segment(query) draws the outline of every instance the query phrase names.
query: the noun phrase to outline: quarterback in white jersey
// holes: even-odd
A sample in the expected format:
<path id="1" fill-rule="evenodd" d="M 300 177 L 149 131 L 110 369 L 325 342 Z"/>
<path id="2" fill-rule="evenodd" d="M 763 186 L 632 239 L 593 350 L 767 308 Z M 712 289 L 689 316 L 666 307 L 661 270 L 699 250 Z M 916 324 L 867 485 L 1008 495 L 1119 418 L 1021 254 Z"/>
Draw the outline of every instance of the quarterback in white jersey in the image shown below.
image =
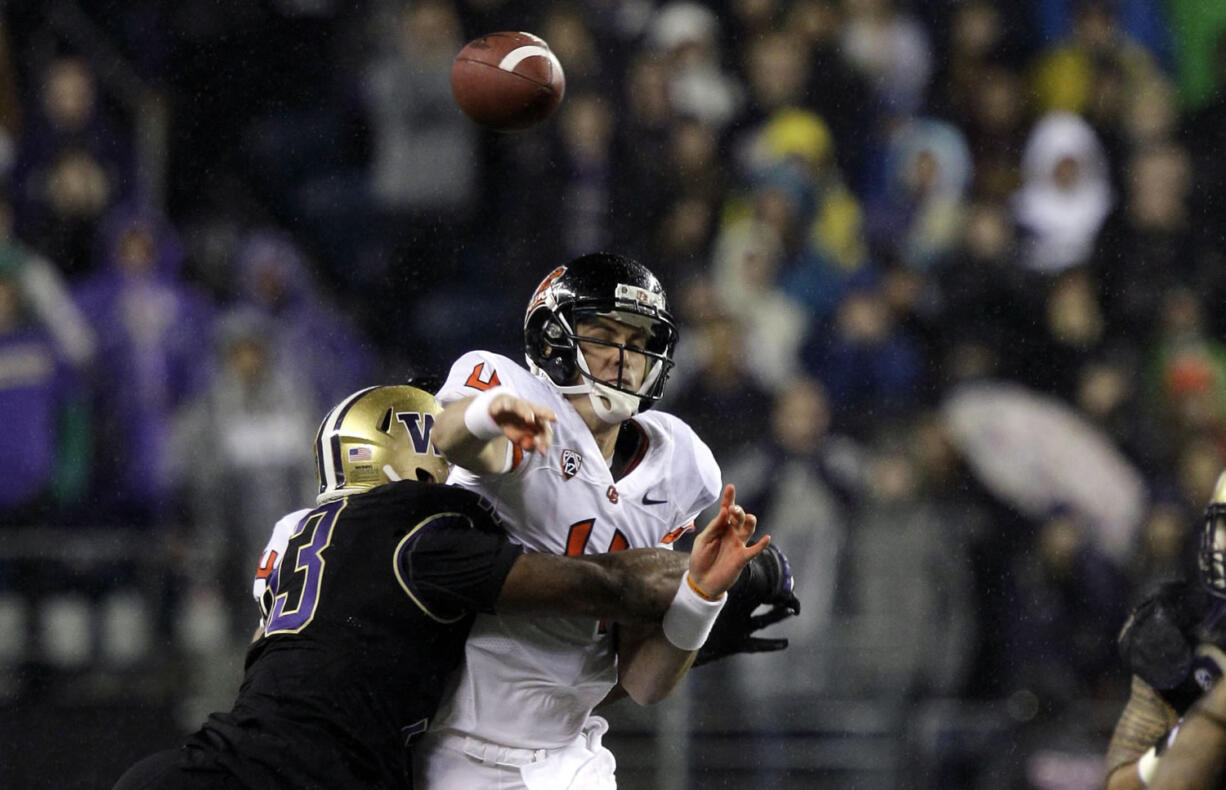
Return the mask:
<path id="1" fill-rule="evenodd" d="M 449 483 L 477 491 L 491 501 L 513 539 L 532 551 L 574 555 L 668 545 L 692 527 L 696 514 L 721 497 L 721 473 L 709 449 L 684 422 L 666 413 L 639 411 L 660 398 L 677 335 L 661 285 L 645 267 L 624 257 L 600 253 L 583 257 L 549 273 L 531 299 L 525 321 L 525 345 L 530 371 L 505 356 L 482 351 L 465 353 L 453 366 L 438 398 L 445 408 L 435 425 L 435 444 L 455 463 Z M 612 757 L 597 744 L 604 723 L 591 710 L 619 683 L 638 703 L 653 703 L 668 693 L 688 668 L 692 648 L 659 633 L 616 635 L 596 621 L 576 618 L 507 618 L 480 616 L 469 636 L 465 667 L 420 750 L 426 768 L 417 772 L 426 787 L 547 787 L 612 786 Z"/>

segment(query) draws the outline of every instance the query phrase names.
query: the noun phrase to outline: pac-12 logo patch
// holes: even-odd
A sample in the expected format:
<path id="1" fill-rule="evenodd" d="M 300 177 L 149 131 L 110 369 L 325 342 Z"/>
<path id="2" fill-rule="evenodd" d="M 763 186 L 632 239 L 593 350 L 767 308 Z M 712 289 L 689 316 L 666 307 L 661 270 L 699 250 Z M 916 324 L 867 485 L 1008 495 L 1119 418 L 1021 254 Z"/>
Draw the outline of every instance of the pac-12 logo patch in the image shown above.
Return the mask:
<path id="1" fill-rule="evenodd" d="M 570 449 L 563 449 L 561 453 L 561 460 L 560 464 L 562 473 L 565 480 L 568 480 L 575 476 L 580 471 L 583 461 L 582 455 Z"/>

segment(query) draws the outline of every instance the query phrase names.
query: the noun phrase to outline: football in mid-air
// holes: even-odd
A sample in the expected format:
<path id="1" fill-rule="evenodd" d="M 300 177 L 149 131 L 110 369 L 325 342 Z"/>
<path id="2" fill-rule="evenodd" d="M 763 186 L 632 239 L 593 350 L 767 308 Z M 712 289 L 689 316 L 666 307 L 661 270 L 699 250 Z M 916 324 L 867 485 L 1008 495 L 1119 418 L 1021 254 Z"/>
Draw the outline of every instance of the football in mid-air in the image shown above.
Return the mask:
<path id="1" fill-rule="evenodd" d="M 487 34 L 471 41 L 462 48 L 453 62 L 450 79 L 454 99 L 467 116 L 481 125 L 501 131 L 524 130 L 549 117 L 562 101 L 565 89 L 565 78 L 561 64 L 544 40 L 530 33 L 506 31 Z"/>

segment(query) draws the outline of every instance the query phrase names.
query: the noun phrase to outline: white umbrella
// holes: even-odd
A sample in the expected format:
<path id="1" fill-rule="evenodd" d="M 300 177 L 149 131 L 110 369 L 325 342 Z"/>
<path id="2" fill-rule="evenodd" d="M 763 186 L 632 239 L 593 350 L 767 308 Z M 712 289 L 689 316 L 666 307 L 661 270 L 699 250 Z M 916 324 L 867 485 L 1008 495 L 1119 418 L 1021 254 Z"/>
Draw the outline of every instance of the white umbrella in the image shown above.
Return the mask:
<path id="1" fill-rule="evenodd" d="M 1105 433 L 1060 400 L 1011 382 L 973 382 L 953 388 L 941 409 L 954 441 L 972 470 L 989 489 L 1029 517 L 1042 518 L 1058 505 L 1067 505 L 1089 521 L 1097 545 L 1117 561 L 1123 561 L 1133 548 L 1135 534 L 1144 516 L 1148 496 L 1143 478 Z"/>

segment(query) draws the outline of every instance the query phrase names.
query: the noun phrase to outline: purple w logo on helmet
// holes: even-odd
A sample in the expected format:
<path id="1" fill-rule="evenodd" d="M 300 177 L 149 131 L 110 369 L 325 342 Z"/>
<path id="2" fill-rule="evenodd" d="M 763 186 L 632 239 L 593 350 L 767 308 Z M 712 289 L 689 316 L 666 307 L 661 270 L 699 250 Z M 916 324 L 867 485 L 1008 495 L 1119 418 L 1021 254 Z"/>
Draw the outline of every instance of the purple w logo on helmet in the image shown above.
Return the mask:
<path id="1" fill-rule="evenodd" d="M 415 412 L 397 412 L 396 419 L 406 426 L 415 452 L 422 455 L 430 451 L 436 455 L 440 454 L 430 444 L 430 437 L 434 422 L 434 415 Z"/>

